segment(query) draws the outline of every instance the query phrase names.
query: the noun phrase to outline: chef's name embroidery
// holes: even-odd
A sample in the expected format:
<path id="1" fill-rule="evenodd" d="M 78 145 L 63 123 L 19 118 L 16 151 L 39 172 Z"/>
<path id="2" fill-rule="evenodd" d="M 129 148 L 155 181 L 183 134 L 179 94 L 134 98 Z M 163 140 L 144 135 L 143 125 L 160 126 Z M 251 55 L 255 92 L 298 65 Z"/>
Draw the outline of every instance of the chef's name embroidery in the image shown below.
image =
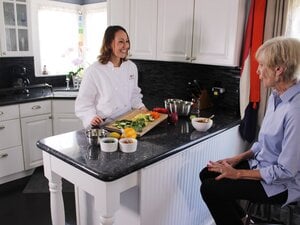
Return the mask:
<path id="1" fill-rule="evenodd" d="M 134 74 L 130 74 L 129 76 L 129 80 L 133 80 L 134 78 Z"/>

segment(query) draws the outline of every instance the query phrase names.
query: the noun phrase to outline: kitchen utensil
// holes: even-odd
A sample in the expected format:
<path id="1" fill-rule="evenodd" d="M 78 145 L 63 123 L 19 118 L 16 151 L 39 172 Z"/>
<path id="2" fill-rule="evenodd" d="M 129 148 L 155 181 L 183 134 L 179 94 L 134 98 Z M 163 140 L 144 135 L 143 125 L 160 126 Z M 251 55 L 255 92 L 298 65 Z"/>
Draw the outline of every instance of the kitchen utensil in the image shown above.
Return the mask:
<path id="1" fill-rule="evenodd" d="M 188 116 L 190 112 L 192 104 L 193 103 L 189 101 L 185 101 L 180 99 L 167 99 L 164 102 L 165 106 L 169 111 L 171 113 L 177 112 L 178 116 Z"/>
<path id="2" fill-rule="evenodd" d="M 115 131 L 121 133 L 120 129 L 113 125 L 117 120 L 122 120 L 126 119 L 127 120 L 131 120 L 137 115 L 141 113 L 145 113 L 145 111 L 141 110 L 133 110 L 117 118 L 113 121 L 109 123 L 104 128 L 110 131 Z M 166 114 L 160 113 L 160 117 L 151 122 L 148 122 L 146 126 L 143 128 L 141 132 L 140 131 L 136 131 L 138 137 L 140 137 L 144 135 L 156 126 L 168 118 L 168 115 Z"/>
<path id="3" fill-rule="evenodd" d="M 98 145 L 99 143 L 99 138 L 103 138 L 107 136 L 108 135 L 108 131 L 107 130 L 93 127 L 92 128 L 87 130 L 86 133 L 86 135 L 88 139 L 89 144 L 94 145 Z"/>

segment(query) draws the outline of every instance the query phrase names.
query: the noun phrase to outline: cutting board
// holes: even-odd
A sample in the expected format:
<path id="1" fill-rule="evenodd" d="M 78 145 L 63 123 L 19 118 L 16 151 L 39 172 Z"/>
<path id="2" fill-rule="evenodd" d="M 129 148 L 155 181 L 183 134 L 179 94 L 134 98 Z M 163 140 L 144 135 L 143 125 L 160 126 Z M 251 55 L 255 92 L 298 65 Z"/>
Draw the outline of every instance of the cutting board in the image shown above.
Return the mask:
<path id="1" fill-rule="evenodd" d="M 112 125 L 116 120 L 121 120 L 126 119 L 131 120 L 137 115 L 141 113 L 146 114 L 147 112 L 140 110 L 133 110 L 119 117 L 114 121 L 113 121 L 105 126 L 106 129 L 111 131 L 115 131 L 121 133 L 121 130 Z M 143 128 L 142 132 L 137 132 L 137 134 L 138 136 L 142 136 L 160 123 L 166 119 L 167 119 L 168 115 L 166 114 L 161 114 L 160 112 L 160 117 L 151 122 L 148 122 L 146 126 Z"/>

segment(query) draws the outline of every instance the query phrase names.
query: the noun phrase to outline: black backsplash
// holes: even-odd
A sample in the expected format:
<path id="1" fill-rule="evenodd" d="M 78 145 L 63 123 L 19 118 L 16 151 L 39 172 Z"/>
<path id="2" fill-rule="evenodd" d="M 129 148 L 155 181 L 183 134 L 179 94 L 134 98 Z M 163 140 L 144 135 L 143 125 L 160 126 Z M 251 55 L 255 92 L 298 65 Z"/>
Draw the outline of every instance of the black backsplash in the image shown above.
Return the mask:
<path id="1" fill-rule="evenodd" d="M 204 65 L 187 63 L 153 61 L 133 60 L 137 65 L 139 72 L 139 84 L 142 90 L 144 97 L 144 101 L 149 108 L 157 106 L 163 106 L 163 100 L 169 98 L 178 98 L 190 101 L 192 97 L 188 90 L 188 82 L 195 80 L 208 91 L 211 99 L 214 103 L 214 105 L 220 108 L 228 108 L 233 109 L 237 114 L 239 109 L 239 91 L 240 69 L 235 67 L 228 67 Z M 220 98 L 216 98 L 212 93 L 211 88 L 217 85 L 225 88 L 225 93 Z"/>
<path id="2" fill-rule="evenodd" d="M 235 67 L 228 67 L 205 65 L 186 63 L 140 60 L 133 60 L 137 65 L 139 72 L 139 84 L 142 90 L 144 96 L 143 100 L 148 108 L 150 109 L 157 106 L 163 106 L 163 100 L 169 98 L 180 98 L 186 100 L 191 100 L 191 95 L 187 90 L 188 86 L 187 83 L 195 79 L 204 87 L 207 89 L 212 99 L 217 106 L 221 108 L 229 108 L 238 113 L 239 101 L 239 93 L 240 69 Z M 12 69 L 14 65 L 25 66 L 27 70 L 27 75 L 31 84 L 49 83 L 55 87 L 61 87 L 66 85 L 64 76 L 44 77 L 34 77 L 34 57 L 14 57 L 12 58 L 0 58 L 0 88 L 4 88 L 12 85 L 14 78 L 12 74 Z M 225 92 L 221 99 L 215 99 L 210 90 L 217 84 L 225 88 Z"/>

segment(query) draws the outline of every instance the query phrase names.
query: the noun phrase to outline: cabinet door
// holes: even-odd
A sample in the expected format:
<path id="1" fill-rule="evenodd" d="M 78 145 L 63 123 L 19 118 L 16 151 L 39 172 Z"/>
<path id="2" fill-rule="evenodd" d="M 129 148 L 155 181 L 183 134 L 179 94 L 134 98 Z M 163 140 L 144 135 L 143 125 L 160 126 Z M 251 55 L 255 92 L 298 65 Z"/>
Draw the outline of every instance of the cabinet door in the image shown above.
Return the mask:
<path id="1" fill-rule="evenodd" d="M 47 115 L 42 115 L 23 118 L 21 118 L 21 125 L 23 144 L 23 152 L 24 156 L 25 170 L 27 170 L 42 165 L 42 151 L 36 146 L 36 142 L 41 139 L 48 137 L 52 135 L 52 125 L 51 114 L 45 114 Z"/>
<path id="2" fill-rule="evenodd" d="M 157 0 L 130 0 L 130 32 L 129 34 L 131 43 L 130 54 L 130 58 L 141 59 L 156 59 L 156 45 L 157 23 Z"/>
<path id="3" fill-rule="evenodd" d="M 194 23 L 193 46 L 193 62 L 204 64 L 208 64 L 230 66 L 239 66 L 240 52 L 243 34 L 243 30 L 245 11 L 245 0 L 221 0 L 223 1 L 215 0 L 195 0 Z"/>
<path id="4" fill-rule="evenodd" d="M 54 135 L 55 135 L 76 130 L 82 129 L 83 127 L 81 120 L 75 116 L 75 100 L 53 100 L 52 102 L 53 122 L 53 131 Z"/>
<path id="5" fill-rule="evenodd" d="M 160 60 L 181 61 L 186 62 L 190 60 L 191 54 L 192 40 L 193 18 L 193 0 L 188 0 L 184 1 L 180 0 L 158 0 L 158 22 L 157 45 L 157 59 Z"/>
<path id="6" fill-rule="evenodd" d="M 70 114 L 57 114 L 53 116 L 53 131 L 54 135 L 60 134 L 77 130 L 83 129 L 83 126 L 81 120 L 74 115 Z"/>
<path id="7" fill-rule="evenodd" d="M 0 9 L 1 13 L 0 16 L 1 28 L 1 52 L 2 56 L 26 56 L 31 55 L 30 48 L 30 38 L 29 23 L 28 18 L 29 8 L 28 4 L 25 0 L 21 1 L 15 0 L 11 0 L 9 1 L 1 1 Z"/>
<path id="8" fill-rule="evenodd" d="M 130 18 L 130 12 L 129 14 L 130 6 L 130 0 L 108 0 L 107 2 L 108 10 L 108 14 L 107 12 L 108 18 L 108 25 L 120 25 L 124 27 L 127 31 L 128 33 L 130 32 L 129 28 Z"/>
<path id="9" fill-rule="evenodd" d="M 21 145 L 21 141 L 20 124 L 20 120 L 18 119 L 13 119 L 15 120 L 0 121 L 0 149 L 2 149 L 17 146 Z"/>

